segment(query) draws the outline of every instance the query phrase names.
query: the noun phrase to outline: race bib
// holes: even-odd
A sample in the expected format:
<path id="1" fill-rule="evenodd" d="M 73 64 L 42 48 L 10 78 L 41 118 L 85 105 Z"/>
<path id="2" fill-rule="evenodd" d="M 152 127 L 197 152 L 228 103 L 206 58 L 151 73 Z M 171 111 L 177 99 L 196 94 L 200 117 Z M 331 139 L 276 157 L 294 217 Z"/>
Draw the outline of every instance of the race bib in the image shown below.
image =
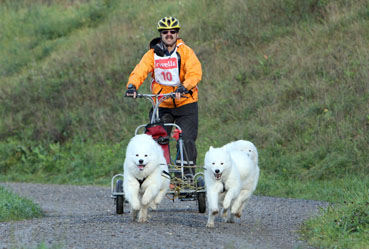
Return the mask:
<path id="1" fill-rule="evenodd" d="M 154 67 L 155 81 L 160 84 L 170 86 L 179 86 L 180 84 L 179 72 L 178 61 L 178 56 L 175 50 L 172 54 L 173 55 L 168 56 L 160 57 L 155 54 L 154 57 Z"/>

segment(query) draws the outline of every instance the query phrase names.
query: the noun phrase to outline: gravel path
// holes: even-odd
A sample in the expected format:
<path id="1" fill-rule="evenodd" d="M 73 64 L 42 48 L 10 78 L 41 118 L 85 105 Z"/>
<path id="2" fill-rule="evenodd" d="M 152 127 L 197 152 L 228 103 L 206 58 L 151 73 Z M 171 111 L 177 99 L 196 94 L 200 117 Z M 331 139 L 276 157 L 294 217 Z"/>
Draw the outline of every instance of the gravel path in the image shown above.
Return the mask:
<path id="1" fill-rule="evenodd" d="M 215 229 L 206 228 L 207 214 L 198 213 L 196 201 L 172 201 L 165 199 L 157 211 L 149 211 L 150 216 L 148 223 L 142 224 L 132 221 L 126 205 L 124 215 L 116 215 L 114 201 L 110 197 L 110 189 L 105 187 L 11 183 L 0 183 L 7 188 L 38 203 L 46 213 L 43 218 L 23 221 L 0 223 L 0 249 L 11 248 L 35 248 L 42 243 L 49 248 L 145 248 L 239 248 L 262 249 L 281 248 L 285 249 L 294 248 L 310 248 L 307 244 L 299 240 L 296 231 L 301 223 L 307 218 L 318 213 L 319 207 L 326 207 L 326 203 L 307 200 L 289 199 L 253 196 L 244 211 L 241 219 L 237 219 L 235 224 L 222 223 L 220 218 L 216 218 Z"/>

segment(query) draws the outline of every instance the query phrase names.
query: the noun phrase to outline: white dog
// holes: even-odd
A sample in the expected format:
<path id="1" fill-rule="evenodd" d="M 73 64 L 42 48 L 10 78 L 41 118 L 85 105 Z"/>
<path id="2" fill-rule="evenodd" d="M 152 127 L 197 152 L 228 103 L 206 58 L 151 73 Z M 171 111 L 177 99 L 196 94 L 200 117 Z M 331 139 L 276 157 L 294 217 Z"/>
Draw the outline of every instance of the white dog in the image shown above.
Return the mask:
<path id="1" fill-rule="evenodd" d="M 128 144 L 126 152 L 126 157 L 124 163 L 124 174 L 123 185 L 125 196 L 131 207 L 131 212 L 133 220 L 138 220 L 138 222 L 147 222 L 147 211 L 149 206 L 155 209 L 158 204 L 162 201 L 169 188 L 170 180 L 168 169 L 162 148 L 157 144 L 151 136 L 145 134 L 141 134 L 133 137 Z"/>
<path id="2" fill-rule="evenodd" d="M 234 151 L 237 150 L 246 152 L 249 155 L 256 165 L 258 165 L 258 152 L 256 147 L 252 142 L 244 140 L 238 140 L 229 143 L 223 146 L 224 147 L 230 152 L 230 151 Z"/>
<path id="3" fill-rule="evenodd" d="M 208 218 L 207 227 L 214 227 L 214 221 L 215 217 L 219 212 L 219 204 L 222 208 L 222 216 L 226 222 L 233 223 L 235 216 L 240 217 L 247 200 L 252 194 L 256 188 L 259 176 L 259 167 L 247 154 L 239 150 L 230 151 L 224 146 L 220 148 L 215 148 L 211 147 L 205 156 L 205 161 L 204 165 L 205 169 L 205 181 L 209 213 Z"/>

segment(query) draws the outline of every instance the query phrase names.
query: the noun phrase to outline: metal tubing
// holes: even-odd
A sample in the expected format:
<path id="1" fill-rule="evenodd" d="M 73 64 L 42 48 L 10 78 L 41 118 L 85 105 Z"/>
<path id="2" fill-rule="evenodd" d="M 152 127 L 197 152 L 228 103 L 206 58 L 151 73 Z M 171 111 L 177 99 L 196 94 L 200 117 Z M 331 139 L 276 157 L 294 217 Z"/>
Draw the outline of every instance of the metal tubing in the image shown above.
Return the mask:
<path id="1" fill-rule="evenodd" d="M 111 196 L 113 197 L 119 192 L 115 192 L 114 189 L 115 178 L 119 177 L 120 176 L 123 178 L 124 177 L 123 174 L 116 174 L 118 175 L 114 175 L 111 181 Z"/>
<path id="2" fill-rule="evenodd" d="M 181 134 L 178 142 L 179 142 L 180 155 L 181 163 L 181 171 L 182 179 L 184 178 L 183 159 L 183 141 L 181 136 Z"/>

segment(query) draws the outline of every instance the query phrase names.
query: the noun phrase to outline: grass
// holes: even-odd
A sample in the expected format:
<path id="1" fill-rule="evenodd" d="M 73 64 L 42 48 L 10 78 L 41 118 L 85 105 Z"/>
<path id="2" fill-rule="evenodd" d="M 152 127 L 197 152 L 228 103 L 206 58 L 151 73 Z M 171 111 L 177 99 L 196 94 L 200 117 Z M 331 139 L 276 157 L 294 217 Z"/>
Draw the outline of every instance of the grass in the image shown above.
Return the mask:
<path id="1" fill-rule="evenodd" d="M 197 144 L 200 165 L 209 146 L 219 146 L 236 139 L 249 139 L 259 148 L 261 175 L 256 194 L 327 201 L 343 205 L 332 205 L 331 213 L 322 213 L 328 220 L 332 212 L 349 212 L 351 207 L 347 199 L 368 187 L 369 171 L 369 131 L 369 72 L 369 50 L 367 45 L 369 40 L 369 5 L 367 1 L 321 0 L 298 1 L 294 0 L 198 1 L 117 1 L 72 1 L 18 0 L 3 1 L 0 7 L 0 24 L 3 28 L 0 40 L 0 86 L 0 180 L 82 184 L 109 184 L 111 176 L 121 172 L 125 148 L 137 125 L 147 123 L 149 104 L 138 100 L 124 99 L 122 95 L 128 75 L 146 51 L 150 40 L 157 36 L 154 21 L 171 14 L 180 20 L 182 27 L 180 35 L 189 46 L 193 48 L 202 63 L 203 79 L 199 85 L 200 99 L 199 104 L 200 120 Z M 357 233 L 346 233 L 345 238 L 335 236 L 323 238 L 328 244 L 317 238 L 313 244 L 321 243 L 324 247 L 346 248 L 344 240 Z M 140 92 L 147 92 L 149 85 L 146 81 Z M 353 246 L 361 247 L 360 241 L 355 238 Z M 353 202 L 362 203 L 358 197 Z M 313 238 L 314 233 L 305 233 Z M 315 222 L 309 229 L 314 230 Z"/>
<path id="2" fill-rule="evenodd" d="M 49 56 L 53 51 L 57 50 L 59 45 L 64 42 L 65 38 L 72 33 L 84 27 L 90 27 L 98 23 L 105 17 L 109 10 L 110 4 L 103 5 L 97 1 L 93 1 L 83 4 L 79 3 L 73 4 L 71 3 L 47 5 L 39 1 L 34 1 L 33 4 L 26 1 L 6 1 L 0 6 L 1 22 L 2 26 L 6 28 L 2 29 L 3 35 L 1 41 L 2 46 L 8 48 L 1 50 L 0 55 L 2 67 L 0 73 L 6 76 L 15 74 L 31 63 L 36 63 Z M 15 34 L 17 39 L 13 39 Z"/>
<path id="3" fill-rule="evenodd" d="M 363 177 L 348 175 L 341 178 L 326 180 L 296 180 L 295 178 L 285 179 L 273 176 L 273 175 L 268 176 L 265 172 L 261 172 L 261 180 L 258 185 L 256 192 L 255 194 L 276 196 L 288 198 L 295 198 L 315 200 L 330 202 L 330 203 L 343 202 L 350 198 L 355 193 L 361 193 L 369 188 L 369 180 L 367 177 Z"/>
<path id="4" fill-rule="evenodd" d="M 22 198 L 15 194 L 6 190 L 4 187 L 0 187 L 0 222 L 4 222 L 14 220 L 19 220 L 32 218 L 37 217 L 42 217 L 42 212 L 40 207 L 29 200 L 25 198 Z"/>
<path id="5" fill-rule="evenodd" d="M 0 180 L 16 181 L 33 182 L 36 177 L 38 182 L 46 183 L 65 184 L 98 184 L 103 185 L 108 183 L 110 178 L 118 172 L 122 172 L 125 152 L 124 145 L 126 141 L 114 145 L 94 144 L 89 144 L 80 141 L 76 141 L 68 145 L 61 146 L 58 144 L 51 144 L 46 147 L 40 145 L 33 147 L 31 151 L 25 146 L 9 142 L 5 144 L 1 144 L 4 152 L 1 167 L 4 173 L 0 178 Z"/>
<path id="6" fill-rule="evenodd" d="M 357 249 L 368 248 L 369 242 L 369 217 L 368 186 L 361 191 L 349 197 L 343 202 L 336 203 L 334 206 L 321 211 L 321 216 L 306 221 L 300 232 L 305 239 L 312 245 L 321 248 L 350 248 Z"/>

